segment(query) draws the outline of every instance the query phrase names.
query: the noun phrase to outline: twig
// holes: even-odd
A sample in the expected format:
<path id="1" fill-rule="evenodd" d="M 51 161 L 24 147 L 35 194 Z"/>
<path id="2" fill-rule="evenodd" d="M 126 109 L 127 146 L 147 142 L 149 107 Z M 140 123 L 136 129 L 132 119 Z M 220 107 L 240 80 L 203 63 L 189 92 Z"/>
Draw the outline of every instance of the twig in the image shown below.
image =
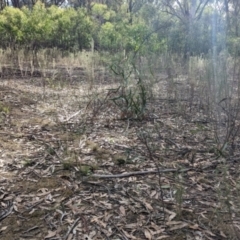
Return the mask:
<path id="1" fill-rule="evenodd" d="M 113 175 L 108 175 L 94 174 L 89 177 L 104 178 L 123 178 L 132 176 L 141 175 L 153 174 L 161 172 L 161 173 L 174 172 L 186 172 L 190 170 L 191 170 L 191 168 L 188 168 L 184 169 L 161 169 L 157 170 L 143 171 L 139 171 L 126 173 Z"/>
<path id="2" fill-rule="evenodd" d="M 81 113 L 82 110 L 80 110 L 75 113 L 69 116 L 69 117 L 62 121 L 63 123 L 66 122 L 67 122 L 76 116 L 80 113 Z"/>
<path id="3" fill-rule="evenodd" d="M 33 226 L 35 227 L 30 228 L 27 230 L 23 232 L 23 234 L 27 233 L 31 231 L 35 230 L 39 228 L 38 226 Z"/>
<path id="4" fill-rule="evenodd" d="M 165 205 L 163 196 L 163 192 L 161 178 L 161 174 L 158 163 L 155 159 L 153 159 L 157 168 L 158 177 L 158 181 L 160 192 L 160 197 L 162 202 L 163 210 L 164 212 L 165 208 Z M 165 215 L 166 214 L 163 214 L 164 220 L 163 218 L 164 222 L 164 224 L 166 219 Z"/>
<path id="5" fill-rule="evenodd" d="M 74 229 L 81 218 L 80 216 L 79 218 L 77 218 L 68 231 L 63 239 L 63 240 L 67 240 L 68 237 L 72 230 Z"/>
<path id="6" fill-rule="evenodd" d="M 68 214 L 66 212 L 62 212 L 61 210 L 56 211 L 59 212 L 61 215 L 60 220 L 60 224 L 63 225 L 63 218 Z"/>
<path id="7" fill-rule="evenodd" d="M 6 209 L 0 213 L 0 221 L 1 221 L 6 218 L 6 217 L 12 213 L 13 209 L 13 204 L 11 204 L 11 206 L 7 209 Z"/>
<path id="8" fill-rule="evenodd" d="M 124 232 L 120 229 L 118 227 L 113 221 L 111 221 L 115 227 L 122 236 L 124 239 L 125 240 L 129 240 L 129 237 L 128 239 Z"/>
<path id="9" fill-rule="evenodd" d="M 148 141 L 146 137 L 144 138 L 142 135 L 141 140 L 145 145 L 149 154 L 150 159 L 154 162 L 157 169 L 156 172 L 158 175 L 158 181 L 160 192 L 160 196 L 162 204 L 163 210 L 164 212 L 165 208 L 165 205 L 163 196 L 163 192 L 161 178 L 161 173 L 164 172 L 160 170 L 158 160 L 157 162 L 155 158 L 154 157 L 153 148 L 150 146 L 149 145 Z M 164 224 L 165 222 L 165 213 L 164 215 Z M 160 133 L 159 134 L 160 136 Z"/>

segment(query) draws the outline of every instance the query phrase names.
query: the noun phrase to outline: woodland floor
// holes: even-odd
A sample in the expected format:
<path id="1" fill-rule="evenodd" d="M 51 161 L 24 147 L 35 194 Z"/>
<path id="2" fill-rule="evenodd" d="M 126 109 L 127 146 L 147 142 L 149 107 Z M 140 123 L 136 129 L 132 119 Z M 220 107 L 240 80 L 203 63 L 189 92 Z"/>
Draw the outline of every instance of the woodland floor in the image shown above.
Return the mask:
<path id="1" fill-rule="evenodd" d="M 239 152 L 240 140 L 238 135 L 235 140 L 236 151 L 231 155 L 221 156 L 217 154 L 211 122 L 196 108 L 190 107 L 188 100 L 178 101 L 163 93 L 168 89 L 165 80 L 155 84 L 159 95 L 154 101 L 149 103 L 147 117 L 141 121 L 123 119 L 118 109 L 106 96 L 108 89 L 114 87 L 107 84 L 93 84 L 91 91 L 88 84 L 80 83 L 59 88 L 46 83 L 44 96 L 40 78 L 33 79 L 2 79 L 0 83 L 0 205 L 0 240 L 43 239 L 79 240 L 104 239 L 116 240 L 137 239 L 240 239 L 240 156 Z M 129 176 L 125 174 L 135 172 Z"/>

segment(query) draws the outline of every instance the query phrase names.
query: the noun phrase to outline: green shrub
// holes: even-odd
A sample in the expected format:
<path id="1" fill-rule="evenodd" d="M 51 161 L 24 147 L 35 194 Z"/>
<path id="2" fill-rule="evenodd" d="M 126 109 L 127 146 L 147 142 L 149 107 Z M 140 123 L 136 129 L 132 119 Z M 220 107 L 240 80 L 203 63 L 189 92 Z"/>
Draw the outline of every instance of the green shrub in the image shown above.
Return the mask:
<path id="1" fill-rule="evenodd" d="M 85 10 L 81 8 L 76 10 L 72 8 L 60 8 L 56 6 L 46 7 L 42 2 L 37 2 L 32 9 L 24 7 L 21 9 L 10 7 L 6 7 L 0 14 L 0 34 L 1 40 L 0 47 L 6 48 L 7 47 L 15 48 L 17 46 L 23 46 L 29 49 L 37 50 L 41 48 L 48 48 L 55 47 L 66 50 L 80 50 L 84 48 L 88 48 L 90 46 L 92 26 L 92 22 Z"/>

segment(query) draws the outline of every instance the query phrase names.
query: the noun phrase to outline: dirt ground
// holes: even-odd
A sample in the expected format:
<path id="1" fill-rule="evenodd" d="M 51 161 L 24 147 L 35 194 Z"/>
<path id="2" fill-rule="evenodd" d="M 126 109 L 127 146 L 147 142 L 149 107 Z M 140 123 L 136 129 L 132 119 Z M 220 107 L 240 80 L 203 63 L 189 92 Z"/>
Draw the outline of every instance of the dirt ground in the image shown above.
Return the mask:
<path id="1" fill-rule="evenodd" d="M 154 101 L 149 103 L 146 117 L 140 121 L 123 119 L 119 111 L 110 99 L 106 98 L 108 91 L 113 85 L 94 82 L 91 87 L 83 82 L 59 87 L 49 82 L 43 82 L 41 78 L 27 79 L 1 79 L 0 84 L 0 173 L 0 239 L 5 240 L 40 239 L 83 240 L 100 239 L 240 239 L 239 150 L 239 136 L 235 137 L 236 149 L 233 155 L 218 155 L 215 150 L 214 134 L 210 123 L 198 109 L 193 107 L 190 113 L 188 101 L 177 101 L 165 95 L 168 85 L 163 81 L 157 83 L 155 90 L 162 92 Z"/>

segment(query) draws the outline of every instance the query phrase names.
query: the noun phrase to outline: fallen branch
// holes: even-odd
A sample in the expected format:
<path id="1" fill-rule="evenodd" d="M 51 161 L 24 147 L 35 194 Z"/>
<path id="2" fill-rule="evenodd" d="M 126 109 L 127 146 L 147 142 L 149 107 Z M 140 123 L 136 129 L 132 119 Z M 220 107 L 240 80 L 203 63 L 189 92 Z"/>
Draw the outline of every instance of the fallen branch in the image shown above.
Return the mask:
<path id="1" fill-rule="evenodd" d="M 164 169 L 145 171 L 139 171 L 126 173 L 113 175 L 107 175 L 95 174 L 91 175 L 91 177 L 100 178 L 123 178 L 132 176 L 141 175 L 153 174 L 161 172 L 161 173 L 174 172 L 186 172 L 192 169 L 190 168 L 186 168 L 188 169 Z"/>

